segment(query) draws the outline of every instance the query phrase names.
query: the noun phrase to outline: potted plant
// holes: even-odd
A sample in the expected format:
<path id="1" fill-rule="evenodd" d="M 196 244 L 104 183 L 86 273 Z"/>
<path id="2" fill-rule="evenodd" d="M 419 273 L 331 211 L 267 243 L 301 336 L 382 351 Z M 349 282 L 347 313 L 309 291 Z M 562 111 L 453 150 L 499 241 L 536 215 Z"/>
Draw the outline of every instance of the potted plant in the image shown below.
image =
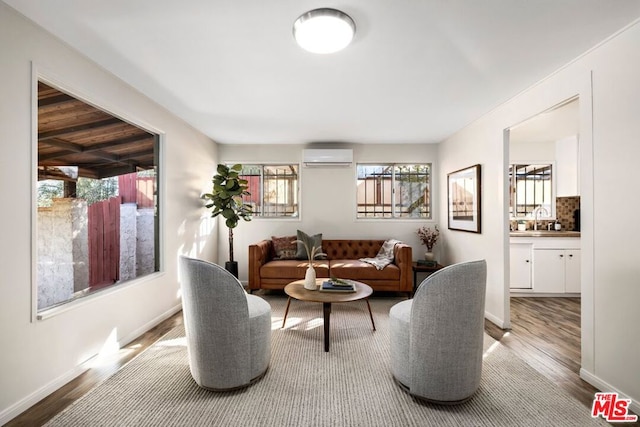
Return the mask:
<path id="1" fill-rule="evenodd" d="M 426 246 L 427 250 L 425 254 L 425 260 L 430 261 L 434 260 L 433 248 L 437 241 L 440 233 L 437 224 L 432 231 L 429 227 L 423 226 L 417 230 L 417 234 L 420 239 L 422 244 Z"/>
<path id="2" fill-rule="evenodd" d="M 234 259 L 233 242 L 233 230 L 238 224 L 241 218 L 246 221 L 251 221 L 252 210 L 250 206 L 244 203 L 242 196 L 249 195 L 248 188 L 248 181 L 238 178 L 243 165 L 237 164 L 230 167 L 223 164 L 218 164 L 217 169 L 217 174 L 212 178 L 213 185 L 212 192 L 203 194 L 201 198 L 207 201 L 206 207 L 213 209 L 211 215 L 214 218 L 221 214 L 225 219 L 225 223 L 228 228 L 229 234 L 229 261 L 225 263 L 225 269 L 238 277 L 238 270 L 237 263 Z"/>

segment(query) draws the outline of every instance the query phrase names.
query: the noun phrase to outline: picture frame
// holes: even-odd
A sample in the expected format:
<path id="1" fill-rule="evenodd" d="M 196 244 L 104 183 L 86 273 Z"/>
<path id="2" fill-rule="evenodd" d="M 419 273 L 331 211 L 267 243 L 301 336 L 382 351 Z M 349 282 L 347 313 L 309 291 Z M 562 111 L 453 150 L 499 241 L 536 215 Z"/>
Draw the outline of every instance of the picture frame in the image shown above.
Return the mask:
<path id="1" fill-rule="evenodd" d="M 481 233 L 481 165 L 477 164 L 472 166 L 452 172 L 447 175 L 448 201 L 448 229 L 455 230 L 477 233 Z"/>

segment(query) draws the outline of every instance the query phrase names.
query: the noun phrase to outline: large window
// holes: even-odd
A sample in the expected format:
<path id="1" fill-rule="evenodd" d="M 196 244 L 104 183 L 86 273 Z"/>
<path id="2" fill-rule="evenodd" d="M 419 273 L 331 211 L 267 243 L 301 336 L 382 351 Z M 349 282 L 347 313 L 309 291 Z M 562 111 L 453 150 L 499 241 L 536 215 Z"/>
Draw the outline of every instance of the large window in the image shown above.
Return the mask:
<path id="1" fill-rule="evenodd" d="M 545 211 L 541 217 L 551 217 L 555 215 L 553 211 L 554 207 L 553 187 L 552 164 L 513 164 L 509 166 L 510 189 L 510 216 L 513 218 L 532 218 L 534 210 L 539 207 L 543 207 Z"/>
<path id="2" fill-rule="evenodd" d="M 131 124 L 39 81 L 38 88 L 38 122 L 36 204 L 36 232 L 37 236 L 35 298 L 38 313 L 159 270 L 158 194 L 159 152 L 158 136 Z"/>
<path id="3" fill-rule="evenodd" d="M 298 164 L 272 165 L 245 164 L 241 172 L 241 178 L 248 181 L 250 196 L 244 196 L 244 202 L 251 205 L 254 217 L 295 217 L 299 216 L 298 195 Z"/>
<path id="4" fill-rule="evenodd" d="M 357 218 L 406 218 L 431 219 L 431 164 L 357 164 Z"/>

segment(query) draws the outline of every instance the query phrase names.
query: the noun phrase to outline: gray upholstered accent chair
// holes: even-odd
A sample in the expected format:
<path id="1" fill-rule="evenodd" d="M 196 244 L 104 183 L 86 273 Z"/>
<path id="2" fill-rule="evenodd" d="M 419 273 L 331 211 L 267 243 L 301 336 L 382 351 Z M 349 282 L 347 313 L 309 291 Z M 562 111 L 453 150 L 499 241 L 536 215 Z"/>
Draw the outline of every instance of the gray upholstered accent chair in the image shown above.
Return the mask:
<path id="1" fill-rule="evenodd" d="M 182 292 L 182 300 L 190 368 L 191 374 L 198 385 L 204 388 L 215 390 L 227 390 L 247 386 L 260 378 L 265 374 L 269 364 L 271 351 L 271 307 L 266 301 L 257 296 L 247 294 L 238 279 L 220 266 L 204 261 L 180 256 L 180 273 Z"/>
<path id="2" fill-rule="evenodd" d="M 462 403 L 472 397 L 480 384 L 482 365 L 484 330 L 484 317 L 486 278 L 486 262 L 482 260 L 451 265 L 432 274 L 421 283 L 412 299 L 401 302 L 393 306 L 390 311 L 391 357 L 391 371 L 397 382 L 413 396 L 432 402 L 450 404 Z"/>

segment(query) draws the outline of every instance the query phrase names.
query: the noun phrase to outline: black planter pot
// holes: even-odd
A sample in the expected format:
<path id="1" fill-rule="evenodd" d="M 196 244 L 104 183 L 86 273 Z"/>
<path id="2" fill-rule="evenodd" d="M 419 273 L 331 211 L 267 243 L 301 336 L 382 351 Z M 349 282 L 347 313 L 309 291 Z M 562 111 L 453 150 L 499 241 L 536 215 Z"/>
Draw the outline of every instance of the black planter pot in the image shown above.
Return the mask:
<path id="1" fill-rule="evenodd" d="M 225 262 L 225 269 L 231 273 L 237 278 L 238 278 L 238 264 L 236 261 L 230 262 L 232 261 L 229 261 Z"/>

